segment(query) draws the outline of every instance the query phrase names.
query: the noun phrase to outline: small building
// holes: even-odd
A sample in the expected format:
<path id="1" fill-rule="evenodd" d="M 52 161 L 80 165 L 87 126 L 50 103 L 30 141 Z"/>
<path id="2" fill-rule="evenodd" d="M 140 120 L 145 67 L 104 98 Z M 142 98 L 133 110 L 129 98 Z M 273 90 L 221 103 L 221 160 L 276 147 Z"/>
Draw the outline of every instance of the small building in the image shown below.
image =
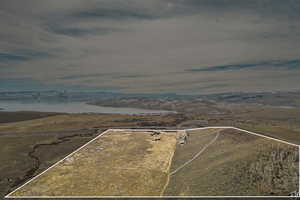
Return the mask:
<path id="1" fill-rule="evenodd" d="M 178 143 L 178 144 L 182 145 L 186 144 L 188 135 L 186 131 L 178 131 L 177 137 Z"/>
<path id="2" fill-rule="evenodd" d="M 152 141 L 160 141 L 161 139 L 161 137 L 156 135 L 156 137 L 155 135 L 152 139 Z"/>
<path id="3" fill-rule="evenodd" d="M 154 131 L 153 132 L 152 131 L 150 135 L 152 136 L 156 136 L 161 134 L 160 133 L 159 131 Z"/>

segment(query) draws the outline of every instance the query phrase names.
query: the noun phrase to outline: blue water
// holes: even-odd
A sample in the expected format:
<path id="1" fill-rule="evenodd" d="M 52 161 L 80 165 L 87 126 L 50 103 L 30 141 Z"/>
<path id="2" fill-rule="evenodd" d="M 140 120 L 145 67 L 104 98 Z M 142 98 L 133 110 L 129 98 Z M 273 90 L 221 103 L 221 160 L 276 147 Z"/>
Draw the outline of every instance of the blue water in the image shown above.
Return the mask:
<path id="1" fill-rule="evenodd" d="M 78 102 L 56 103 L 44 103 L 40 102 L 34 103 L 28 103 L 9 101 L 0 101 L 0 106 L 3 110 L 1 111 L 12 111 L 10 112 L 19 111 L 28 111 L 49 112 L 72 113 L 101 113 L 124 114 L 157 114 L 170 113 L 170 111 L 158 110 L 150 110 L 134 108 L 125 108 L 107 107 L 91 105 L 87 104 L 83 102 Z"/>

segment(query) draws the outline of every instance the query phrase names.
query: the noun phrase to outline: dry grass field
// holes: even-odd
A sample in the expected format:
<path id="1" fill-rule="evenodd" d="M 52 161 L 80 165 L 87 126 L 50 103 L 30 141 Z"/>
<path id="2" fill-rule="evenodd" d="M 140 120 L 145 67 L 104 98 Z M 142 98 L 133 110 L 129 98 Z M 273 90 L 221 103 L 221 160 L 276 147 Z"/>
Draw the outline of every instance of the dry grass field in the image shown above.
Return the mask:
<path id="1" fill-rule="evenodd" d="M 223 113 L 227 114 L 220 115 L 216 114 L 207 114 L 203 112 L 198 113 L 194 114 L 191 118 L 193 120 L 203 120 L 208 122 L 205 126 L 232 126 L 237 127 L 258 133 L 276 138 L 300 145 L 300 108 L 295 108 L 291 109 L 275 107 L 265 106 L 243 106 L 241 107 L 231 108 L 231 110 Z"/>
<path id="2" fill-rule="evenodd" d="M 281 195 L 286 196 L 291 192 L 298 191 L 299 185 L 299 154 L 298 147 L 278 142 L 232 129 L 225 129 L 213 130 L 209 129 L 205 130 L 190 131 L 187 144 L 183 146 L 177 146 L 170 171 L 173 171 L 191 158 L 219 133 L 218 138 L 210 145 L 206 149 L 200 156 L 188 165 L 178 171 L 170 177 L 170 182 L 164 194 L 168 196 L 217 196 L 239 195 L 244 196 L 271 195 Z"/>
<path id="3" fill-rule="evenodd" d="M 187 140 L 185 144 L 180 144 L 179 134 L 185 131 L 162 132 L 157 136 L 151 136 L 152 131 L 111 130 L 104 134 L 35 179 L 14 192 L 10 196 L 246 196 L 286 196 L 290 193 L 298 190 L 299 184 L 299 151 L 298 147 L 265 138 L 234 129 L 226 128 L 207 128 L 187 131 Z"/>
<path id="4" fill-rule="evenodd" d="M 91 140 L 94 136 L 91 131 L 85 130 L 69 132 L 53 132 L 49 134 L 38 133 L 34 134 L 30 133 L 22 134 L 24 133 L 12 134 L 0 135 L 0 197 L 18 186 L 25 181 L 38 174 L 82 145 Z"/>
<path id="5" fill-rule="evenodd" d="M 176 134 L 172 133 L 161 133 L 159 141 L 153 141 L 153 136 L 148 132 L 119 132 L 109 131 L 82 149 L 66 159 L 11 195 L 20 196 L 115 196 L 129 196 L 133 195 L 138 196 L 159 196 L 165 183 L 170 165 L 171 160 L 176 144 Z"/>
<path id="6" fill-rule="evenodd" d="M 1 111 L 1 108 L 0 111 L 0 123 L 7 123 L 11 122 L 24 121 L 32 119 L 37 119 L 51 116 L 60 115 L 62 114 L 60 113 L 49 113 L 39 112 L 27 111 L 9 112 Z"/>
<path id="7" fill-rule="evenodd" d="M 10 121 L 10 123 L 0 123 L 0 199 L 13 190 L 36 175 L 40 173 L 87 142 L 94 138 L 100 133 L 108 128 L 117 127 L 136 127 L 153 125 L 162 126 L 172 126 L 177 123 L 178 119 L 176 115 L 150 116 L 121 115 L 113 114 L 62 114 L 55 116 L 50 116 L 46 117 L 47 113 L 27 113 L 21 115 L 23 121 L 19 121 L 20 117 L 20 112 L 13 112 L 8 115 L 4 112 L 0 112 L 0 118 Z M 33 119 L 37 115 L 45 118 Z M 19 122 L 12 122 L 15 120 Z"/>
<path id="8" fill-rule="evenodd" d="M 8 123 L 4 123 L 0 124 L 0 132 L 17 132 L 48 131 L 67 130 L 82 129 L 86 128 L 109 127 L 116 127 L 130 126 L 128 127 L 141 126 L 150 124 L 156 125 L 171 126 L 176 125 L 176 115 L 161 115 L 153 116 L 149 115 L 141 116 L 128 115 L 112 114 L 63 114 L 59 115 L 41 118 L 17 122 Z"/>

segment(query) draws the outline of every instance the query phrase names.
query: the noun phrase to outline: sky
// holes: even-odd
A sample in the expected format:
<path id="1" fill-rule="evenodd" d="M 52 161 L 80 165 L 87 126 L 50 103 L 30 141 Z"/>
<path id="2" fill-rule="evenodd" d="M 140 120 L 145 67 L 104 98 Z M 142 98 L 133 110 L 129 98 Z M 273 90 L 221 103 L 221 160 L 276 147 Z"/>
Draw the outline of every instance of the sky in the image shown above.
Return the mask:
<path id="1" fill-rule="evenodd" d="M 233 92 L 256 92 L 291 91 L 300 89 L 300 0 L 139 0 L 28 0 L 24 1 L 12 0 L 1 0 L 0 5 L 0 91 L 45 90 L 106 91 L 125 93 L 162 93 L 199 94 Z"/>

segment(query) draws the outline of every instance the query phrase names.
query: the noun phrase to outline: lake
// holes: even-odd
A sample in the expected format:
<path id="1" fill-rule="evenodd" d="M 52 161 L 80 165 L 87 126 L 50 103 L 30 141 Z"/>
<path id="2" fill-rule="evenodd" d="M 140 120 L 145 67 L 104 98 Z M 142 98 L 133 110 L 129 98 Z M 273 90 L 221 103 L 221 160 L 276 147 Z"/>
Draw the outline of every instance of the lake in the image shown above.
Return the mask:
<path id="1" fill-rule="evenodd" d="M 92 105 L 87 104 L 83 102 L 77 102 L 55 103 L 48 103 L 38 102 L 30 103 L 10 101 L 0 101 L 0 111 L 7 111 L 11 112 L 18 111 L 29 111 L 48 112 L 71 113 L 90 113 L 123 114 L 160 114 L 175 113 L 171 111 L 157 110 L 152 110 L 133 108 L 123 108 L 111 107 L 107 107 Z"/>

